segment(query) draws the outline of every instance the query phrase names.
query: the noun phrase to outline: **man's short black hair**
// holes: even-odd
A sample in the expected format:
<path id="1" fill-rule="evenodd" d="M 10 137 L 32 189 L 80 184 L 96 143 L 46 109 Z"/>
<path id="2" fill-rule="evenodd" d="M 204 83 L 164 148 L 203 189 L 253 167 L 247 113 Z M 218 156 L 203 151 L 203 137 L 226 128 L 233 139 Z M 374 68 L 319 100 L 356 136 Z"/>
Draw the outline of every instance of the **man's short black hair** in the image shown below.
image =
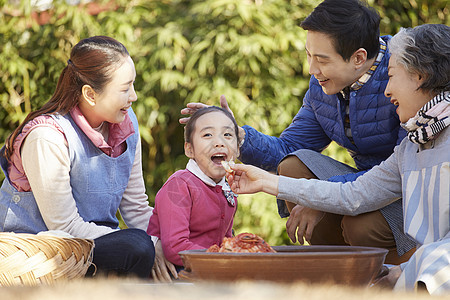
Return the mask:
<path id="1" fill-rule="evenodd" d="M 356 50 L 363 48 L 368 52 L 368 59 L 375 57 L 379 50 L 379 29 L 380 17 L 377 11 L 364 2 L 357 0 L 325 0 L 317 6 L 314 10 L 300 25 L 304 30 L 314 31 L 326 34 L 333 39 L 336 51 L 347 61 Z"/>

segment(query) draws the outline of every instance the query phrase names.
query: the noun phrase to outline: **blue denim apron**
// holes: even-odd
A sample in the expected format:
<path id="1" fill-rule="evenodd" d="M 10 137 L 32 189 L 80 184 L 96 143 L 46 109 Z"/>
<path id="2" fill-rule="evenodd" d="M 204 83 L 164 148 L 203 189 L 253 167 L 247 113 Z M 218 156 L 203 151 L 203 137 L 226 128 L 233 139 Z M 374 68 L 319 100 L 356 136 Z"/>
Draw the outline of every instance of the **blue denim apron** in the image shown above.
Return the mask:
<path id="1" fill-rule="evenodd" d="M 137 119 L 131 108 L 128 113 L 133 123 L 135 133 L 126 139 L 127 150 L 118 157 L 112 157 L 107 155 L 94 145 L 91 141 L 75 123 L 69 114 L 52 116 L 62 128 L 68 143 L 71 166 L 69 175 L 72 192 L 80 216 L 87 222 L 91 222 L 112 228 L 118 228 L 119 222 L 116 216 L 123 194 L 128 184 L 135 155 L 139 135 Z M 0 160 L 0 165 L 6 177 L 0 189 L 0 231 L 9 232 L 20 232 L 35 233 L 48 230 L 42 218 L 32 192 L 19 192 L 10 184 L 7 168 L 7 160 L 1 155 Z M 1 153 L 5 151 L 3 146 Z"/>

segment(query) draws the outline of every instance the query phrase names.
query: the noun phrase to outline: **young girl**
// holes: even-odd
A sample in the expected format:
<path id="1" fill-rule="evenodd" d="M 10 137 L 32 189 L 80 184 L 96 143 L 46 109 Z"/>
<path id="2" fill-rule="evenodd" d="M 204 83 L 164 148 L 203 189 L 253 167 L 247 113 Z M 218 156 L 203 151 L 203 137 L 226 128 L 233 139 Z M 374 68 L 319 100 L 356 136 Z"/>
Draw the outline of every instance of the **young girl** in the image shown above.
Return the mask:
<path id="1" fill-rule="evenodd" d="M 238 193 L 266 192 L 285 200 L 318 210 L 334 213 L 354 215 L 378 209 L 403 197 L 404 231 L 417 242 L 417 250 L 407 262 L 391 268 L 389 273 L 381 282 L 394 285 L 396 290 L 413 290 L 423 286 L 432 294 L 450 293 L 450 126 L 450 26 L 434 24 L 428 24 L 409 29 L 403 29 L 393 37 L 389 44 L 392 55 L 389 62 L 389 81 L 385 93 L 397 107 L 397 113 L 408 135 L 394 151 L 388 159 L 353 182 L 343 184 L 317 180 L 297 179 L 273 175 L 255 167 L 244 165 L 231 166 L 236 174 L 228 176 L 232 189 Z M 297 226 L 289 219 L 286 225 L 289 236 L 294 239 Z M 298 228 L 298 238 L 302 237 L 304 228 Z"/>
<path id="2" fill-rule="evenodd" d="M 220 246 L 223 238 L 232 236 L 233 219 L 237 205 L 236 199 L 224 177 L 226 173 L 221 161 L 233 161 L 238 155 L 238 127 L 233 117 L 229 112 L 217 107 L 212 106 L 198 110 L 191 118 L 185 128 L 185 154 L 190 159 L 185 170 L 180 170 L 174 173 L 163 186 L 156 196 L 154 210 L 146 233 L 156 236 L 161 239 L 162 247 L 166 258 L 175 265 L 182 266 L 182 259 L 177 253 L 184 250 L 208 248 L 215 244 Z"/>
<path id="3" fill-rule="evenodd" d="M 97 36 L 82 40 L 72 49 L 70 58 L 61 74 L 54 94 L 43 107 L 30 113 L 23 122 L 10 136 L 1 150 L 0 163 L 6 177 L 0 191 L 0 231 L 35 233 L 50 230 L 58 230 L 79 238 L 94 239 L 95 244 L 93 261 L 99 273 L 114 273 L 149 278 L 155 258 L 155 250 L 151 239 L 145 232 L 152 210 L 148 205 L 142 174 L 140 140 L 137 120 L 131 106 L 137 99 L 133 84 L 136 76 L 134 64 L 126 48 L 119 42 L 109 37 Z M 119 230 L 116 214 L 118 209 L 130 229 Z M 87 273 L 92 274 L 92 266 Z"/>

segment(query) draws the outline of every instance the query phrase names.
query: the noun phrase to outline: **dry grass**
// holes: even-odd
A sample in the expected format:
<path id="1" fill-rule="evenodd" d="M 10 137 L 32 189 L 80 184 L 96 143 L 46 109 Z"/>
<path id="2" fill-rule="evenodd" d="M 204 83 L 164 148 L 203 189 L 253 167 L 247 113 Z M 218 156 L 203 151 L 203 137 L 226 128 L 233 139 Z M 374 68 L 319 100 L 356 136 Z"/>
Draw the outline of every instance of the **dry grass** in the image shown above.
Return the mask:
<path id="1" fill-rule="evenodd" d="M 224 283 L 203 283 L 151 284 L 140 281 L 113 279 L 86 279 L 77 281 L 57 283 L 51 286 L 29 287 L 0 287 L 0 296 L 1 300 L 18 299 L 22 300 L 97 299 L 111 300 L 116 299 L 127 300 L 158 299 L 217 300 L 226 300 L 273 299 L 277 300 L 294 299 L 306 299 L 310 300 L 321 299 L 339 299 L 358 300 L 362 299 L 391 300 L 450 299 L 450 294 L 446 297 L 433 297 L 425 293 L 395 293 L 391 291 L 372 288 L 355 288 L 333 285 L 310 285 L 303 283 L 285 285 L 262 282 L 239 282 L 230 284 Z"/>

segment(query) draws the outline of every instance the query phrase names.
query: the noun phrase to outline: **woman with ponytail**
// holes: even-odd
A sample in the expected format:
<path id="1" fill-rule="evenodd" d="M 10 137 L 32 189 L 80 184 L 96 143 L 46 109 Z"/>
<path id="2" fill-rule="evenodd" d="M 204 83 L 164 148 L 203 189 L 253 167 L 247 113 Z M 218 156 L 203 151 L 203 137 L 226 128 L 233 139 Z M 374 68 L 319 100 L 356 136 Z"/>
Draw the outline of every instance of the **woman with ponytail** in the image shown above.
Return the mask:
<path id="1" fill-rule="evenodd" d="M 136 75 L 134 64 L 125 46 L 110 37 L 96 36 L 81 41 L 73 47 L 70 57 L 60 76 L 55 92 L 48 102 L 39 109 L 30 113 L 14 132 L 10 135 L 0 153 L 0 163 L 6 177 L 0 190 L 0 231 L 35 234 L 45 231 L 57 231 L 79 238 L 93 239 L 95 244 L 93 261 L 98 273 L 136 276 L 140 278 L 149 278 L 155 261 L 155 246 L 156 238 L 150 237 L 145 232 L 153 209 L 148 205 L 142 173 L 141 144 L 136 117 L 131 107 L 137 98 L 134 86 Z M 170 278 L 166 266 L 173 267 L 165 259 L 159 245 L 156 252 L 159 277 Z M 129 229 L 120 230 L 116 214 L 118 210 Z M 87 272 L 91 276 L 95 270 L 92 266 Z"/>

